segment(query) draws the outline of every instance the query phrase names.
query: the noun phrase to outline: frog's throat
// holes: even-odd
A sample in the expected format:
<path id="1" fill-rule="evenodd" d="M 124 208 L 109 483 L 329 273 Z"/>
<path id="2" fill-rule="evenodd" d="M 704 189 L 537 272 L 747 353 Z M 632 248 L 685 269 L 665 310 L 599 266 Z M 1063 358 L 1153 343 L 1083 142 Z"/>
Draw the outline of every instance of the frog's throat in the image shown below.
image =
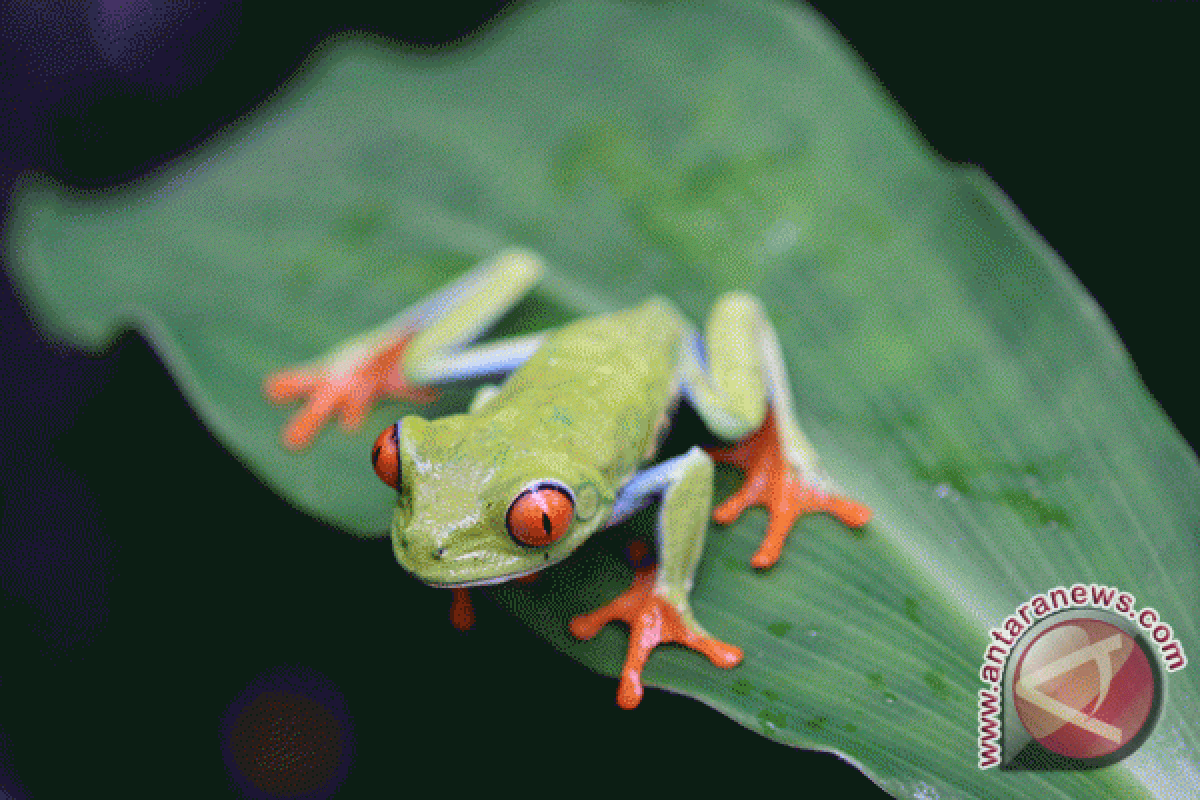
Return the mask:
<path id="1" fill-rule="evenodd" d="M 530 575 L 544 569 L 548 564 L 533 567 L 525 570 L 503 575 L 465 581 L 442 581 L 425 578 L 413 572 L 411 573 L 428 586 L 441 589 L 473 588 L 499 584 Z"/>

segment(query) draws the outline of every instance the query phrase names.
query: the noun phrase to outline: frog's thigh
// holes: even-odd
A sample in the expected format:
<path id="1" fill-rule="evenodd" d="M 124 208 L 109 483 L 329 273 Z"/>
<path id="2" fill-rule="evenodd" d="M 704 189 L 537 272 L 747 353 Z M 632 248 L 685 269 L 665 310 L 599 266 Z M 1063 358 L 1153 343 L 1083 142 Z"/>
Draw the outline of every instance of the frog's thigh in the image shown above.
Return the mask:
<path id="1" fill-rule="evenodd" d="M 757 299 L 745 292 L 730 292 L 721 296 L 711 310 L 705 326 L 704 338 L 694 335 L 684 354 L 683 366 L 684 387 L 689 401 L 712 431 L 726 440 L 739 440 L 757 429 L 765 417 L 769 393 L 763 355 L 763 336 L 774 336 Z"/>
<path id="2" fill-rule="evenodd" d="M 731 292 L 722 295 L 714 305 L 706 323 L 704 340 L 694 337 L 694 346 L 685 349 L 682 364 L 683 383 L 688 399 L 711 431 L 727 441 L 741 440 L 758 429 L 763 423 L 768 406 L 772 411 L 785 460 L 815 481 L 819 474 L 815 452 L 795 420 L 790 383 L 777 335 L 758 299 L 746 292 Z"/>
<path id="3" fill-rule="evenodd" d="M 661 497 L 656 541 L 659 559 L 654 592 L 666 600 L 683 616 L 686 623 L 698 633 L 704 633 L 692 616 L 688 599 L 692 586 L 694 574 L 702 553 L 712 501 L 713 463 L 710 457 L 698 447 L 693 447 L 688 452 L 638 474 L 621 491 L 614 506 L 613 517 L 617 522 L 647 505 L 656 497 Z"/>

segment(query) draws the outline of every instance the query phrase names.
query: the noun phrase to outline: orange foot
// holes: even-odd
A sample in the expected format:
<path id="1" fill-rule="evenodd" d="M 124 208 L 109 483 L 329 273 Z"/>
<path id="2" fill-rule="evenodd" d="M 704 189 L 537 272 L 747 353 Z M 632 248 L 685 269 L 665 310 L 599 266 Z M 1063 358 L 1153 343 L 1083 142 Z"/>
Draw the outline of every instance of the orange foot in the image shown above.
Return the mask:
<path id="1" fill-rule="evenodd" d="M 610 603 L 589 613 L 575 617 L 570 624 L 571 633 L 579 639 L 591 639 L 608 622 L 618 618 L 630 626 L 629 644 L 617 694 L 618 705 L 625 709 L 635 708 L 640 702 L 644 692 L 641 675 L 649 653 L 658 645 L 665 642 L 679 643 L 704 654 L 715 666 L 731 669 L 742 661 L 742 649 L 695 632 L 672 606 L 653 592 L 656 570 L 655 566 L 641 566 L 636 569 L 633 583 L 629 589 Z"/>
<path id="2" fill-rule="evenodd" d="M 746 473 L 745 482 L 739 490 L 713 511 L 713 519 L 720 524 L 729 524 L 738 518 L 745 509 L 753 505 L 764 505 L 769 511 L 768 528 L 764 539 L 751 561 L 753 567 L 764 568 L 773 565 L 778 559 L 790 530 L 797 518 L 804 513 L 828 512 L 850 527 L 858 528 L 867 523 L 872 515 L 870 508 L 843 496 L 824 492 L 796 477 L 793 470 L 783 458 L 773 413 L 770 409 L 760 429 L 732 447 L 708 450 L 714 460 L 740 467 Z"/>
<path id="3" fill-rule="evenodd" d="M 427 388 L 413 386 L 406 382 L 398 366 L 413 334 L 409 332 L 355 363 L 341 369 L 335 369 L 319 365 L 275 372 L 264 381 L 264 390 L 268 398 L 275 403 L 283 403 L 307 397 L 305 404 L 292 418 L 283 431 L 282 441 L 289 449 L 298 450 L 308 445 L 332 415 L 340 409 L 342 425 L 345 430 L 355 430 L 360 427 L 372 402 L 382 396 L 386 395 L 417 402 L 428 402 L 436 397 L 436 392 Z"/>
<path id="4" fill-rule="evenodd" d="M 475 612 L 469 589 L 465 587 L 451 587 L 452 597 L 449 615 L 451 623 L 457 630 L 465 632 L 469 630 L 474 626 L 475 618 Z M 538 578 L 538 573 L 531 573 L 511 580 L 518 583 L 530 583 Z"/>
<path id="5" fill-rule="evenodd" d="M 474 626 L 475 618 L 475 613 L 469 590 L 461 587 L 452 588 L 452 600 L 449 615 L 452 624 L 457 630 L 465 632 Z"/>

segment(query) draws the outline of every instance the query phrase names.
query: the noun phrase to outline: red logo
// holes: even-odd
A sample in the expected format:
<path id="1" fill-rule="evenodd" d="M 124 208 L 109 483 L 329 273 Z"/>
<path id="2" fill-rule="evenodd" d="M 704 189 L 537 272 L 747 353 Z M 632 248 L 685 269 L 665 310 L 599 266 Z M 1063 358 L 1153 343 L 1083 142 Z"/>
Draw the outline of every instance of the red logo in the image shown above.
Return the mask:
<path id="1" fill-rule="evenodd" d="M 1147 724 L 1156 700 L 1156 675 L 1146 653 L 1128 633 L 1113 625 L 1097 619 L 1081 617 L 1065 620 L 1041 630 L 1025 649 L 1013 674 L 1013 700 L 1018 717 L 1030 735 L 1050 751 L 1075 759 L 1091 759 L 1109 756 L 1137 739 Z"/>

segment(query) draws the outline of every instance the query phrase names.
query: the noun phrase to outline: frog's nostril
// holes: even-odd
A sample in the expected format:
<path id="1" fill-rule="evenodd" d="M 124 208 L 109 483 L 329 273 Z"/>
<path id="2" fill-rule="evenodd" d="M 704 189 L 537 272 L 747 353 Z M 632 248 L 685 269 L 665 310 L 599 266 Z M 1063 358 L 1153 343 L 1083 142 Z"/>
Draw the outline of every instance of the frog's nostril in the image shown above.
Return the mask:
<path id="1" fill-rule="evenodd" d="M 440 560 L 444 558 L 447 552 L 447 548 L 443 547 L 439 547 L 433 550 L 432 555 L 435 560 Z"/>

